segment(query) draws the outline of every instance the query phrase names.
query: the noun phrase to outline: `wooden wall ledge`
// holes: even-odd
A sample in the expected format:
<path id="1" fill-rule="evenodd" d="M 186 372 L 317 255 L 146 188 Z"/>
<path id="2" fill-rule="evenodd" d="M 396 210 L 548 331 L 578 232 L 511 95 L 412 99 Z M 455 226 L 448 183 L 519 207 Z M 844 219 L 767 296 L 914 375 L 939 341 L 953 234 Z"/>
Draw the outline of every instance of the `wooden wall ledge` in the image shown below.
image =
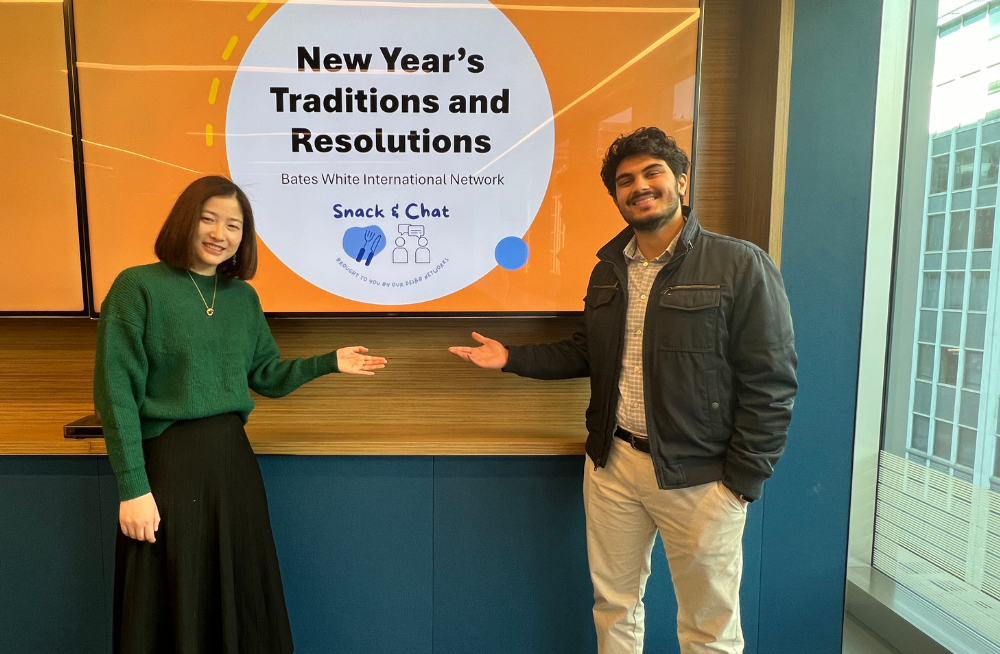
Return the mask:
<path id="1" fill-rule="evenodd" d="M 407 429 L 400 425 L 399 429 L 381 430 L 376 434 L 363 425 L 296 425 L 294 432 L 284 431 L 268 425 L 255 424 L 253 418 L 246 431 L 256 454 L 282 455 L 583 455 L 586 432 L 582 424 L 568 425 L 565 429 L 533 428 L 528 424 L 500 430 L 477 430 L 473 432 L 466 427 L 454 425 L 441 429 Z M 13 440 L 0 440 L 0 454 L 105 454 L 106 450 L 103 438 L 96 436 L 84 438 Z"/>
<path id="2" fill-rule="evenodd" d="M 308 356 L 349 344 L 364 344 L 390 360 L 390 366 L 371 379 L 329 374 L 278 400 L 258 397 L 246 431 L 257 454 L 375 455 L 477 455 L 582 454 L 586 434 L 584 415 L 590 395 L 587 379 L 542 382 L 476 368 L 446 351 L 447 344 L 473 344 L 469 335 L 473 328 L 508 343 L 549 342 L 569 335 L 577 321 L 575 317 L 541 319 L 432 319 L 273 320 L 270 325 L 284 356 Z M 81 319 L 0 319 L 0 454 L 105 454 L 103 438 L 64 439 L 63 426 L 93 412 L 92 384 L 96 321 Z"/>

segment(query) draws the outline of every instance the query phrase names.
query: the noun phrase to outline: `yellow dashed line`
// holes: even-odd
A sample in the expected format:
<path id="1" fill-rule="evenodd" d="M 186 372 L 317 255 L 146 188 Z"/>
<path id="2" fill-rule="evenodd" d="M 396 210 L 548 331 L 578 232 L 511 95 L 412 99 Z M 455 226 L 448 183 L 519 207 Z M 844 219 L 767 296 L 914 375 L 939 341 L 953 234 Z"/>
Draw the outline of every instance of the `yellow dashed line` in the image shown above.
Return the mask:
<path id="1" fill-rule="evenodd" d="M 234 50 L 238 42 L 238 35 L 233 35 L 230 39 L 222 54 L 222 59 L 228 61 Z M 208 100 L 210 105 L 214 105 L 217 99 L 220 83 L 220 79 L 217 77 L 213 79 L 210 89 Z M 253 21 L 266 7 L 268 2 L 260 2 L 247 14 L 247 21 Z M 212 123 L 207 123 L 205 130 L 206 145 L 210 147 L 214 144 L 214 132 Z"/>
<path id="2" fill-rule="evenodd" d="M 259 2 L 250 12 L 247 17 L 247 21 L 252 21 L 267 7 L 267 2 Z"/>
<path id="3" fill-rule="evenodd" d="M 223 60 L 228 60 L 232 53 L 238 41 L 238 37 L 234 34 L 229 41 L 224 51 L 222 56 Z"/>

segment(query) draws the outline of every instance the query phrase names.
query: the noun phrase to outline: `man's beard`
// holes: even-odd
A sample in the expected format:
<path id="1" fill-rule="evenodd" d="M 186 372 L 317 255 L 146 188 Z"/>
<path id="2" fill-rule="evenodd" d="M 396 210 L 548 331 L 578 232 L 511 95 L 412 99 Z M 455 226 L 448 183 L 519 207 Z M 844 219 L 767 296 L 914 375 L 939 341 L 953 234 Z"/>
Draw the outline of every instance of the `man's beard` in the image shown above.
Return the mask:
<path id="1" fill-rule="evenodd" d="M 655 232 L 667 225 L 675 216 L 680 206 L 680 197 L 679 188 L 677 188 L 672 202 L 665 211 L 647 217 L 642 219 L 636 219 L 631 217 L 624 212 L 620 212 L 626 223 L 636 231 Z"/>

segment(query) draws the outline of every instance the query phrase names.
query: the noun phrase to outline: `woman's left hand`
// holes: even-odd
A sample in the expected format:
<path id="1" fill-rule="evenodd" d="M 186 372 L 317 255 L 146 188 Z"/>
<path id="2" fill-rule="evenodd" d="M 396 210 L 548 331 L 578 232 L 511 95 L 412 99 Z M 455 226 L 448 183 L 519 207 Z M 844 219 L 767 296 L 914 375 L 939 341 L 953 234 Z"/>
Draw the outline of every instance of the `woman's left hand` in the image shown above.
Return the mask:
<path id="1" fill-rule="evenodd" d="M 353 346 L 349 347 L 341 348 L 336 351 L 339 371 L 343 373 L 362 375 L 375 375 L 374 371 L 378 369 L 384 368 L 387 361 L 384 357 L 372 356 L 367 355 L 368 349 L 362 346 Z"/>

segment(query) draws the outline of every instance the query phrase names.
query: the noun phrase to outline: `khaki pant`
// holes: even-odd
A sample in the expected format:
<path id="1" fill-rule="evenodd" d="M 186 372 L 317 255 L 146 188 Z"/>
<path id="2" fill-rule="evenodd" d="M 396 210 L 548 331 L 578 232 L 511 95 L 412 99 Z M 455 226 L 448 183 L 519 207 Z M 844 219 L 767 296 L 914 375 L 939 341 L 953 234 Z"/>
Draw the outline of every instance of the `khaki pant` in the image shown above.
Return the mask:
<path id="1" fill-rule="evenodd" d="M 739 589 L 742 571 L 742 539 L 747 507 L 718 481 L 675 491 L 658 489 L 650 455 L 632 449 L 628 444 L 615 437 L 606 468 L 595 469 L 588 457 L 583 481 L 589 563 L 595 594 L 594 616 L 597 633 L 599 654 L 642 654 L 645 616 L 642 598 L 650 571 L 651 553 L 657 529 L 661 533 L 678 604 L 678 635 L 682 654 L 742 654 L 744 646 L 739 613 Z"/>

